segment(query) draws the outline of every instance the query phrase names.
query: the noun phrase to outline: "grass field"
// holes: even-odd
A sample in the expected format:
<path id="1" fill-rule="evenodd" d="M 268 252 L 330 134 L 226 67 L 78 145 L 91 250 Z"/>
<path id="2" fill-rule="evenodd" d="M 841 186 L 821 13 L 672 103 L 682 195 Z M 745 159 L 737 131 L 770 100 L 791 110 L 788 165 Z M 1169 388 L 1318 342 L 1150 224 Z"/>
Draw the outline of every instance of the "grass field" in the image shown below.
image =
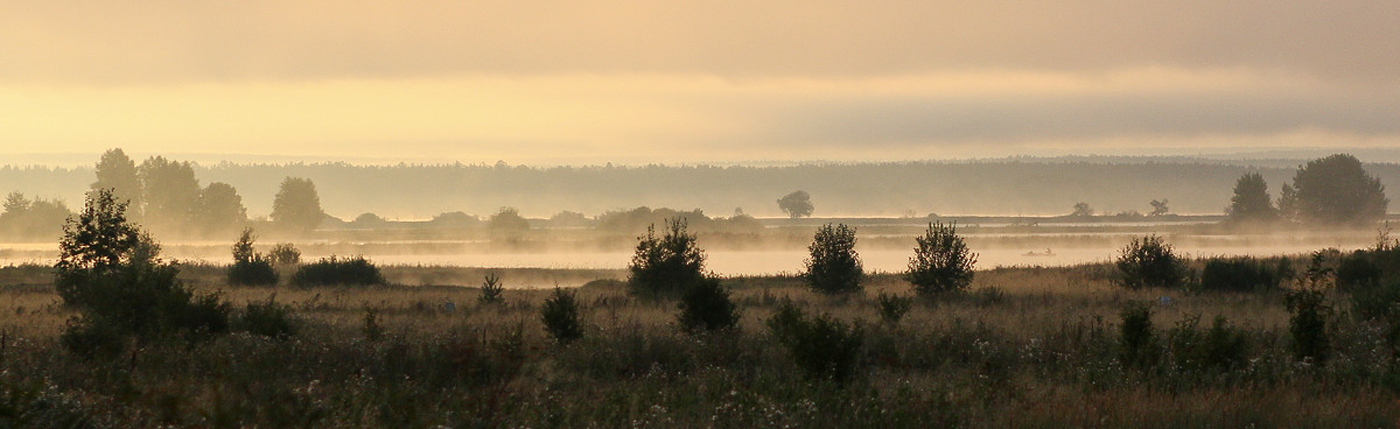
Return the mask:
<path id="1" fill-rule="evenodd" d="M 739 331 L 691 336 L 678 331 L 676 302 L 632 299 L 619 281 L 624 271 L 496 269 L 507 285 L 526 280 L 576 286 L 586 331 L 582 340 L 559 345 L 546 335 L 538 312 L 550 289 L 507 289 L 503 304 L 479 304 L 477 288 L 442 285 L 478 283 L 485 270 L 447 267 L 393 266 L 382 269 L 391 285 L 361 288 L 235 288 L 222 285 L 223 266 L 184 266 L 182 277 L 199 291 L 221 293 L 236 309 L 271 299 L 291 307 L 297 330 L 291 337 L 270 338 L 239 331 L 192 344 L 178 339 L 141 343 L 115 360 L 89 360 L 67 352 L 57 338 L 74 312 L 61 306 L 46 267 L 20 266 L 0 269 L 0 425 L 46 427 L 1082 427 L 1393 427 L 1400 416 L 1395 387 L 1400 386 L 1395 347 L 1385 340 L 1384 326 L 1350 317 L 1345 294 L 1329 293 L 1333 357 L 1324 364 L 1300 363 L 1290 351 L 1289 315 L 1282 293 L 1193 293 L 1159 290 L 1128 291 L 1114 285 L 1111 265 L 1087 265 L 1058 268 L 1003 268 L 978 272 L 969 295 L 920 302 L 898 323 L 883 322 L 875 297 L 881 293 L 911 295 L 908 283 L 889 273 L 869 276 L 864 294 L 834 298 L 814 294 L 793 277 L 724 278 L 743 314 Z M 786 299 L 807 312 L 861 325 L 863 337 L 853 378 L 844 383 L 806 377 L 764 323 Z M 1224 369 L 1191 366 L 1169 343 L 1178 324 L 1199 317 L 1202 328 L 1221 315 L 1246 339 L 1242 363 Z M 1126 364 L 1121 358 L 1120 312 L 1132 302 L 1152 302 L 1158 359 L 1152 364 Z"/>

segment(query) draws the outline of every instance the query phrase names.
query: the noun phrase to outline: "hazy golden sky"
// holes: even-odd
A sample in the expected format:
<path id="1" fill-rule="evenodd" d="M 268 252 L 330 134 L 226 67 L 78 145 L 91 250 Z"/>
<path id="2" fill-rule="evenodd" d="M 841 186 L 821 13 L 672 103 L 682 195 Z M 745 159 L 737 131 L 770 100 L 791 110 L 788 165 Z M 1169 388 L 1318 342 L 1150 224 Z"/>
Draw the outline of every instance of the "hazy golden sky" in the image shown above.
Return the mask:
<path id="1" fill-rule="evenodd" d="M 403 1 L 94 1 L 0 1 L 0 148 L 0 153 L 97 153 L 112 146 L 136 153 L 222 153 L 478 162 L 558 163 L 914 159 L 1019 154 L 1175 152 L 1311 146 L 1400 148 L 1400 2 L 1390 1 L 980 1 L 976 2 L 674 1 Z"/>

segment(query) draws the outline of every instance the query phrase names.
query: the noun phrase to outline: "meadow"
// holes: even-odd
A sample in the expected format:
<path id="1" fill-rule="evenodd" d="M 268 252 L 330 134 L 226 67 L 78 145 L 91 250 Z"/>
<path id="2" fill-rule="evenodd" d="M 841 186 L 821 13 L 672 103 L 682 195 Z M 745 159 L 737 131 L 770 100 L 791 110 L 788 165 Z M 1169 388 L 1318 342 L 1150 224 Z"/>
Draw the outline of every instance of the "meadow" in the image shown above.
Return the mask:
<path id="1" fill-rule="evenodd" d="M 86 358 L 65 350 L 58 337 L 75 313 L 60 304 L 47 266 L 0 267 L 0 422 L 14 427 L 1171 427 L 1391 427 L 1398 419 L 1396 352 L 1383 323 L 1352 317 L 1347 293 L 1327 292 L 1331 358 L 1324 363 L 1298 360 L 1292 350 L 1285 290 L 1233 293 L 1121 288 L 1111 263 L 1048 268 L 1001 268 L 977 271 L 970 293 L 916 301 L 897 322 L 882 315 L 879 294 L 911 296 L 910 285 L 893 273 L 870 273 L 863 293 L 833 297 L 814 293 L 791 275 L 722 278 L 741 314 L 738 330 L 689 335 L 677 327 L 677 301 L 635 298 L 624 288 L 622 270 L 484 269 L 422 266 L 382 266 L 387 285 L 360 287 L 233 287 L 225 284 L 223 265 L 182 266 L 181 278 L 199 292 L 217 292 L 234 305 L 233 333 L 194 341 L 177 338 L 136 343 L 116 359 Z M 837 380 L 805 374 L 766 323 L 784 303 L 858 327 L 861 339 L 849 379 Z M 525 280 L 574 284 L 584 329 L 582 339 L 560 344 L 545 332 L 539 310 L 553 290 L 509 288 Z M 295 330 L 289 335 L 263 336 L 238 322 L 248 305 L 273 301 L 287 306 Z M 1151 310 L 1149 359 L 1125 359 L 1125 309 L 1144 304 Z M 1196 360 L 1217 316 L 1228 318 L 1226 332 L 1240 339 L 1234 354 L 1202 364 Z M 481 275 L 498 274 L 507 287 L 500 303 L 479 303 Z"/>

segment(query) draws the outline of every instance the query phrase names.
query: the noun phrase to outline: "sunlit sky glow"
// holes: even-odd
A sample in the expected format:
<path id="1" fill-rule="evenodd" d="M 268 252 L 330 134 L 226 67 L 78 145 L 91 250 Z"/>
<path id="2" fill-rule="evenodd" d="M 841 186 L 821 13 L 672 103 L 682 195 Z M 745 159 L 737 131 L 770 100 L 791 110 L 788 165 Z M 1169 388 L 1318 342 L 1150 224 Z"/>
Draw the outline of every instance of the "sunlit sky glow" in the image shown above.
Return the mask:
<path id="1" fill-rule="evenodd" d="M 306 1 L 199 2 L 155 0 L 101 4 L 73 1 L 0 3 L 0 119 L 0 153 L 96 153 L 115 146 L 137 153 L 214 153 L 478 162 L 500 159 L 520 163 L 685 162 L 763 160 L 878 160 L 1050 154 L 1203 152 L 1228 148 L 1400 147 L 1400 20 L 1400 2 L 1043 2 L 644 2 L 354 2 Z"/>

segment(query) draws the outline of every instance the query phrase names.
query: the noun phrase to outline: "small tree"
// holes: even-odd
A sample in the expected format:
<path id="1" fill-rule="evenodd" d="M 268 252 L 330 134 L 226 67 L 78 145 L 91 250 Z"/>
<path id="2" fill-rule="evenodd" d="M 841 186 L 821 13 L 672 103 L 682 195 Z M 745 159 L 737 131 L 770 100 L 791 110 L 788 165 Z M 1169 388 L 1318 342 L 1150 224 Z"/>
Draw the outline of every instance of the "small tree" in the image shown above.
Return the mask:
<path id="1" fill-rule="evenodd" d="M 818 229 L 809 248 L 810 256 L 805 262 L 805 271 L 800 275 L 810 288 L 820 293 L 829 294 L 856 292 L 862 290 L 863 267 L 860 259 L 854 248 L 856 242 L 855 229 L 842 224 L 826 224 Z"/>
<path id="2" fill-rule="evenodd" d="M 1154 200 L 1150 201 L 1150 205 L 1154 208 L 1149 212 L 1148 216 L 1158 217 L 1167 215 L 1170 211 L 1168 204 L 1168 199 L 1164 199 L 1158 200 Z"/>
<path id="3" fill-rule="evenodd" d="M 239 239 L 232 248 L 234 263 L 229 269 L 227 277 L 229 285 L 245 285 L 256 286 L 277 284 L 278 276 L 271 263 L 266 257 L 255 252 L 253 248 L 255 237 L 251 228 L 245 228 Z"/>
<path id="4" fill-rule="evenodd" d="M 793 219 L 810 216 L 814 210 L 814 207 L 810 200 L 810 195 L 805 191 L 799 190 L 783 196 L 777 202 L 781 210 L 789 215 Z"/>
<path id="5" fill-rule="evenodd" d="M 710 278 L 705 278 L 686 289 L 678 306 L 681 311 L 678 317 L 678 322 L 682 330 L 689 333 L 713 331 L 736 329 L 740 316 L 737 306 L 731 301 L 729 291 L 724 288 L 718 279 Z"/>
<path id="6" fill-rule="evenodd" d="M 487 273 L 480 288 L 480 294 L 477 299 L 481 304 L 488 305 L 497 304 L 503 302 L 504 285 L 500 280 L 500 276 L 495 273 Z"/>
<path id="7" fill-rule="evenodd" d="M 1079 202 L 1074 204 L 1072 213 L 1069 215 L 1072 217 L 1091 217 L 1094 215 L 1094 211 L 1087 202 Z"/>
<path id="8" fill-rule="evenodd" d="M 977 259 L 978 254 L 970 252 L 962 237 L 957 235 L 955 224 L 930 223 L 924 235 L 916 238 L 915 255 L 909 259 L 908 269 L 904 275 L 905 280 L 913 284 L 917 294 L 928 296 L 949 292 L 963 292 L 968 288 L 974 276 L 973 267 Z"/>
<path id="9" fill-rule="evenodd" d="M 55 266 L 57 287 L 66 304 L 78 309 L 81 316 L 70 321 L 61 338 L 64 345 L 74 352 L 92 356 L 113 356 L 125 346 L 127 337 L 146 339 L 173 333 L 184 333 L 190 339 L 227 331 L 230 308 L 215 295 L 197 296 L 177 278 L 178 270 L 174 265 L 161 262 L 157 257 L 159 247 L 125 219 L 125 204 L 115 202 L 110 190 L 102 189 L 89 197 L 82 213 L 65 226 L 65 234 L 60 243 L 60 260 Z"/>
<path id="10" fill-rule="evenodd" d="M 1135 239 L 1122 249 L 1116 263 L 1121 276 L 1119 280 L 1121 285 L 1131 289 L 1147 287 L 1180 287 L 1185 285 L 1189 275 L 1183 261 L 1163 239 L 1155 235 Z"/>
<path id="11" fill-rule="evenodd" d="M 64 235 L 60 241 L 60 258 L 56 265 L 55 289 L 67 306 L 80 306 L 84 298 L 85 287 L 94 279 L 115 274 L 117 270 L 131 263 L 141 240 L 141 231 L 135 226 L 127 222 L 125 214 L 127 202 L 117 202 L 111 189 L 100 189 L 90 195 L 83 210 L 74 218 L 70 218 L 64 228 Z"/>
<path id="12" fill-rule="evenodd" d="M 552 296 L 546 300 L 541 308 L 541 318 L 550 337 L 561 343 L 567 343 L 583 337 L 582 323 L 579 315 L 577 299 L 574 293 L 556 287 Z"/>
<path id="13" fill-rule="evenodd" d="M 697 245 L 695 234 L 686 233 L 687 223 L 682 217 L 666 220 L 666 231 L 660 238 L 655 234 L 654 225 L 648 226 L 646 235 L 640 237 L 629 268 L 628 286 L 631 294 L 655 298 L 656 297 L 673 296 L 700 282 L 704 278 L 703 270 L 705 259 L 704 251 Z"/>

